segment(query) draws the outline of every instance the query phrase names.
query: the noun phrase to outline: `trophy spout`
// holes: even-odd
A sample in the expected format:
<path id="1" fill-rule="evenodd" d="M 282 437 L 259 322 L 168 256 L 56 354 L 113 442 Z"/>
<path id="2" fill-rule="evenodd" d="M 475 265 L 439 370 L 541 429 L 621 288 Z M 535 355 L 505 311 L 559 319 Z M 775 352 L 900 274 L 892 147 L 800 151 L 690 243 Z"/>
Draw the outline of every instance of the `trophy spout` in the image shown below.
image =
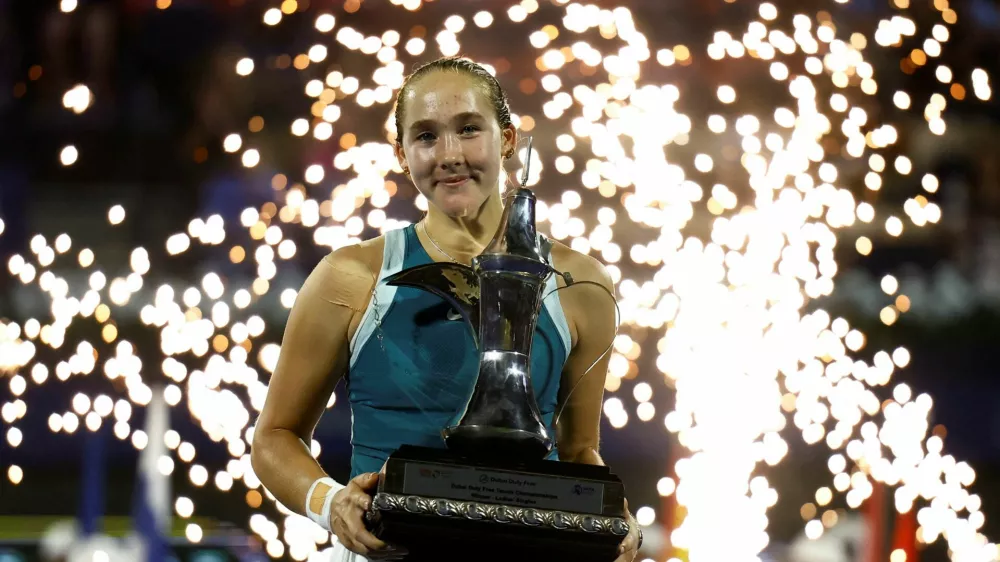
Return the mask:
<path id="1" fill-rule="evenodd" d="M 530 189 L 521 187 L 509 193 L 499 227 L 493 238 L 481 254 L 480 258 L 493 257 L 520 258 L 518 261 L 520 266 L 531 264 L 548 267 L 548 262 L 542 250 L 536 227 L 536 197 Z"/>
<path id="2" fill-rule="evenodd" d="M 428 291 L 442 298 L 460 314 L 469 328 L 478 348 L 480 344 L 480 333 L 479 280 L 472 268 L 461 264 L 436 262 L 406 269 L 385 278 L 386 284 L 394 286 L 408 286 Z"/>

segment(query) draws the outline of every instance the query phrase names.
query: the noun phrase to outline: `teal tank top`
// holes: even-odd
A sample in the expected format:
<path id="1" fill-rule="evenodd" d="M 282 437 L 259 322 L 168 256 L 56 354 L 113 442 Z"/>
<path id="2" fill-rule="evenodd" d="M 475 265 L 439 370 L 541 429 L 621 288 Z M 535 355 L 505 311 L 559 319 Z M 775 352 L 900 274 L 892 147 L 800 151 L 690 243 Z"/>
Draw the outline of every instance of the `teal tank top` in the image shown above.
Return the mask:
<path id="1" fill-rule="evenodd" d="M 374 294 L 350 343 L 351 357 L 346 382 L 352 418 L 351 442 L 352 446 L 351 478 L 362 473 L 379 471 L 390 454 L 404 444 L 444 448 L 441 430 L 455 422 L 471 394 L 478 372 L 479 354 L 468 326 L 443 299 L 422 289 L 387 286 L 382 280 L 400 270 L 432 262 L 417 237 L 414 225 L 386 232 L 382 267 Z M 554 440 L 555 432 L 552 420 L 557 403 L 561 372 L 571 349 L 570 331 L 560 303 L 554 274 L 543 291 L 543 304 L 533 341 L 531 371 L 533 388 L 540 412 Z M 558 460 L 557 452 L 554 447 L 548 458 Z"/>

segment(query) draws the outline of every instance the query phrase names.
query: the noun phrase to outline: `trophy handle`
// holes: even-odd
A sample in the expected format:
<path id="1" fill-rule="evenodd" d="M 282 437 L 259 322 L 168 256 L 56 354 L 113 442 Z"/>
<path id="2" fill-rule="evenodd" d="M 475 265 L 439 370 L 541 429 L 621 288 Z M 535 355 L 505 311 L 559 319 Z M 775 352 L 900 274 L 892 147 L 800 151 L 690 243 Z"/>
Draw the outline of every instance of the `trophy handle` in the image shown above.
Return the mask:
<path id="1" fill-rule="evenodd" d="M 477 348 L 480 346 L 479 321 L 480 313 L 479 309 L 480 289 L 478 276 L 471 267 L 456 263 L 436 262 L 406 269 L 385 278 L 385 283 L 392 286 L 407 286 L 428 291 L 442 298 L 460 314 L 471 331 Z"/>

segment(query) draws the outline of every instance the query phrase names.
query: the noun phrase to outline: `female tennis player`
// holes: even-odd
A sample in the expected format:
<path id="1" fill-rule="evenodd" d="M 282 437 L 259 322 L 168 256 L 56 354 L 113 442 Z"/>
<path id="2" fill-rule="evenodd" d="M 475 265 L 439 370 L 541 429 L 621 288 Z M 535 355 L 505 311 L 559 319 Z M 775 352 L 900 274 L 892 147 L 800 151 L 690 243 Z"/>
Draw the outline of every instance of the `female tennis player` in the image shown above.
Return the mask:
<path id="1" fill-rule="evenodd" d="M 502 215 L 501 175 L 504 160 L 513 157 L 517 140 L 506 95 L 497 80 L 481 66 L 461 57 L 448 57 L 423 65 L 407 78 L 396 99 L 397 157 L 402 170 L 429 202 L 427 215 L 417 223 L 332 252 L 317 265 L 299 292 L 287 323 L 281 351 L 253 437 L 252 462 L 257 477 L 284 506 L 308 517 L 336 535 L 333 562 L 352 562 L 399 557 L 400 551 L 374 537 L 362 522 L 388 455 L 404 444 L 444 447 L 441 431 L 465 404 L 478 373 L 479 355 L 465 322 L 438 297 L 420 289 L 390 287 L 379 281 L 402 269 L 440 260 L 469 265 L 493 237 Z M 549 294 L 564 282 L 550 275 L 532 347 L 532 383 L 541 414 L 558 446 L 549 458 L 578 463 L 603 464 L 598 448 L 604 384 L 609 358 L 605 353 L 615 335 L 616 306 L 602 288 L 613 293 L 614 285 L 600 261 L 553 241 L 549 257 L 554 268 L 570 273 L 581 286 Z M 330 478 L 309 452 L 313 431 L 339 380 L 346 379 L 352 415 L 352 451 L 350 481 L 343 485 Z M 630 532 L 620 545 L 617 562 L 632 562 L 640 544 L 638 525 L 629 513 Z"/>

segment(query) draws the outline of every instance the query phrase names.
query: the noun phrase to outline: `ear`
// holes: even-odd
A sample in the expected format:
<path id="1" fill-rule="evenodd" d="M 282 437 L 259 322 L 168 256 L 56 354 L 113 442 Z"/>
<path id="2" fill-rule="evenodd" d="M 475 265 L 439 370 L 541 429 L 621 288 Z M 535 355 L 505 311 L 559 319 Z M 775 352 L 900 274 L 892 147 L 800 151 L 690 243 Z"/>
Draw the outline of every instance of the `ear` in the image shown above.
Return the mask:
<path id="1" fill-rule="evenodd" d="M 405 154 L 403 150 L 401 142 L 397 142 L 397 143 L 393 145 L 395 155 L 400 168 L 405 170 L 407 167 Z"/>
<path id="2" fill-rule="evenodd" d="M 505 155 L 516 150 L 517 146 L 518 136 L 517 130 L 512 123 L 511 125 L 501 130 L 502 140 L 502 148 L 501 155 Z"/>

